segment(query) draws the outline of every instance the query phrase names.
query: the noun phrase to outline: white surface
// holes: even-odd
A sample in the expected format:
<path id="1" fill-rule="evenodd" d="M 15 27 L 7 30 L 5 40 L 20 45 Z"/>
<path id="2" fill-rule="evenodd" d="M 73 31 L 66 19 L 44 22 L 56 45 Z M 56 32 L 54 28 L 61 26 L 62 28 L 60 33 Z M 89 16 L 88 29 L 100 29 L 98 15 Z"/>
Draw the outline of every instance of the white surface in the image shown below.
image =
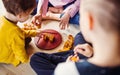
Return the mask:
<path id="1" fill-rule="evenodd" d="M 79 73 L 76 66 L 74 62 L 66 62 L 62 63 L 58 64 L 58 65 L 55 70 L 55 75 L 79 75 Z"/>

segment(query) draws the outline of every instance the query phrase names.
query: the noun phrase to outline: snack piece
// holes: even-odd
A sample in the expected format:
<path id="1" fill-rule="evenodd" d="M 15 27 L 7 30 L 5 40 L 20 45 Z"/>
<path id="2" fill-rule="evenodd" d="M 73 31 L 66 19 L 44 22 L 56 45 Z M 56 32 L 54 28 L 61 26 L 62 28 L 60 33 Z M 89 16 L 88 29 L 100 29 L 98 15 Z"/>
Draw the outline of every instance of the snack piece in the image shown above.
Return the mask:
<path id="1" fill-rule="evenodd" d="M 47 39 L 47 37 L 44 33 L 43 35 L 42 33 L 41 38 L 44 38 L 42 39 L 46 41 Z"/>
<path id="2" fill-rule="evenodd" d="M 37 29 L 36 26 L 35 26 L 32 24 L 26 24 L 28 23 L 24 24 L 24 25 L 23 29 L 26 30 L 36 30 Z"/>
<path id="3" fill-rule="evenodd" d="M 53 42 L 54 38 L 54 35 L 49 33 L 44 33 L 43 36 L 44 40 L 48 40 L 47 39 L 51 42 Z"/>
<path id="4" fill-rule="evenodd" d="M 63 48 L 58 51 L 59 52 L 67 51 L 71 49 L 73 45 L 74 39 L 75 38 L 71 35 L 68 35 L 68 37 L 67 41 L 65 41 Z"/>
<path id="5" fill-rule="evenodd" d="M 63 47 L 63 50 L 67 50 L 71 48 L 72 48 L 72 47 L 74 40 L 73 36 L 71 34 L 70 36 L 69 34 L 68 39 L 65 43 Z"/>
<path id="6" fill-rule="evenodd" d="M 40 29 L 41 27 L 41 25 L 37 25 L 37 28 Z"/>
<path id="7" fill-rule="evenodd" d="M 77 56 L 74 55 L 70 60 L 74 62 L 77 62 L 78 61 Z"/>
<path id="8" fill-rule="evenodd" d="M 48 37 L 49 41 L 52 42 L 54 41 L 54 35 L 53 34 L 49 34 Z"/>

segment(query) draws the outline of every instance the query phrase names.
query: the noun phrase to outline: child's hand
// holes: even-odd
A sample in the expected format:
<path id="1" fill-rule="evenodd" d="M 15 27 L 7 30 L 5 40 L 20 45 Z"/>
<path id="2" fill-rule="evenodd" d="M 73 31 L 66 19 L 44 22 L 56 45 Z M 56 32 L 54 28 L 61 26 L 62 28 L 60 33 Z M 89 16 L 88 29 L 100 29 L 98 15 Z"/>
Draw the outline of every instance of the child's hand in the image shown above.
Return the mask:
<path id="1" fill-rule="evenodd" d="M 68 12 L 64 13 L 64 14 L 61 18 L 59 27 L 62 29 L 68 28 L 69 24 L 69 22 L 70 16 Z"/>
<path id="2" fill-rule="evenodd" d="M 83 55 L 87 57 L 91 57 L 93 54 L 93 48 L 88 44 L 81 44 L 83 45 L 78 45 L 74 48 L 74 52 L 77 53 L 83 54 Z"/>
<path id="3" fill-rule="evenodd" d="M 42 15 L 40 14 L 36 14 L 32 19 L 32 23 L 38 27 L 40 27 L 42 19 Z"/>

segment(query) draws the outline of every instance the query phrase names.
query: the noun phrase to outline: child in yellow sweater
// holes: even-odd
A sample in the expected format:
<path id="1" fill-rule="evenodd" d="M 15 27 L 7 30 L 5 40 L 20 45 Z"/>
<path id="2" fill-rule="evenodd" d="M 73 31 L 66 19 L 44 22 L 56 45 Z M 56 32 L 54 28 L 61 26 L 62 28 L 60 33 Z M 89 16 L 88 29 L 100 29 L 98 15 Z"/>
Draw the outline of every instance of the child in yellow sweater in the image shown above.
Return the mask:
<path id="1" fill-rule="evenodd" d="M 23 22 L 26 21 L 29 17 L 29 16 L 33 10 L 36 6 L 36 4 L 35 0 L 2 0 L 5 8 L 6 10 L 6 14 L 4 16 L 0 17 L 0 63 L 13 64 L 15 66 L 19 65 L 17 64 L 28 62 L 29 57 L 28 56 L 25 49 L 25 42 L 26 40 L 24 39 L 35 36 L 40 32 L 38 32 L 35 30 L 30 30 L 24 31 L 16 25 L 18 21 L 19 22 Z"/>

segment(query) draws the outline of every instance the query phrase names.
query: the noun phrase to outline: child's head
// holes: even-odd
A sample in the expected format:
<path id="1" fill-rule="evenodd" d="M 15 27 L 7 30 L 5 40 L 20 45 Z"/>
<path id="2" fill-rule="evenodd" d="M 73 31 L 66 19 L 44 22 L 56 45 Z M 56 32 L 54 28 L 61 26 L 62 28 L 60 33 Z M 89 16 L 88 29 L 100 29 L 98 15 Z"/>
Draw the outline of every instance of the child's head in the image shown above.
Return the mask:
<path id="1" fill-rule="evenodd" d="M 87 41 L 91 42 L 91 40 L 94 40 L 90 37 L 100 37 L 104 35 L 113 34 L 111 33 L 116 34 L 119 36 L 120 36 L 120 0 L 81 0 L 80 13 L 81 14 L 80 19 L 81 17 L 80 22 L 80 24 L 81 30 L 84 36 Z M 109 37 L 110 36 L 106 37 L 109 38 Z"/>
<path id="2" fill-rule="evenodd" d="M 21 21 L 22 22 L 28 19 L 28 17 L 36 6 L 36 1 L 34 0 L 2 0 L 5 8 L 7 12 L 17 17 L 18 21 Z"/>

